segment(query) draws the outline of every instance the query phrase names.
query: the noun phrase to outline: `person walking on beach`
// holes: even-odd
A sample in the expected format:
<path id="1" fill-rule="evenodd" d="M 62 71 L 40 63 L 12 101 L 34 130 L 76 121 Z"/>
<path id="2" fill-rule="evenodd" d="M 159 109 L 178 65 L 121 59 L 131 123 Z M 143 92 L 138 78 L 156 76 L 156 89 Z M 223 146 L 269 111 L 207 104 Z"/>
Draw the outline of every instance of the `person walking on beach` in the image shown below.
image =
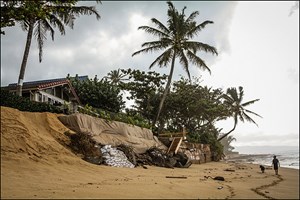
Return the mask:
<path id="1" fill-rule="evenodd" d="M 275 171 L 275 174 L 278 175 L 278 169 L 280 165 L 279 161 L 276 157 L 275 154 L 273 157 L 272 164 Z"/>

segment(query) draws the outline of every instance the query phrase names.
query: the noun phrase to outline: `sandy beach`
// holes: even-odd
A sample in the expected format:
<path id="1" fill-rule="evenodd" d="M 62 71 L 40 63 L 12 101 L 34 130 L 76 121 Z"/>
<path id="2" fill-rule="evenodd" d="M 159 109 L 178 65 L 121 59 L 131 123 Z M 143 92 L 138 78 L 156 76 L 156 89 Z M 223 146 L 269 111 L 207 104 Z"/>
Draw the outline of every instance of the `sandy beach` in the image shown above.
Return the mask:
<path id="1" fill-rule="evenodd" d="M 262 199 L 266 198 L 283 199 L 297 199 L 299 196 L 299 170 L 284 168 L 280 168 L 280 176 L 275 176 L 272 170 L 267 170 L 263 175 L 259 170 L 258 166 L 249 164 L 213 162 L 199 165 L 193 165 L 187 169 L 182 169 L 178 168 L 172 169 L 148 166 L 148 170 L 140 167 L 132 169 L 93 165 L 80 160 L 67 163 L 46 163 L 30 160 L 25 160 L 22 155 L 9 159 L 2 158 L 1 169 L 1 199 L 14 198 L 26 198 L 30 199 L 37 198 L 58 198 L 62 199 L 73 198 L 123 198 L 136 199 L 153 198 L 166 199 L 170 198 L 175 199 L 209 199 L 207 198 L 216 199 Z M 207 177 L 223 176 L 226 181 L 218 181 Z M 227 169 L 234 170 L 234 172 L 228 171 L 223 171 Z M 168 176 L 177 178 L 165 178 Z"/>
<path id="2" fill-rule="evenodd" d="M 141 167 L 133 168 L 119 168 L 93 164 L 86 162 L 71 152 L 67 147 L 69 140 L 64 133 L 69 130 L 59 122 L 56 114 L 46 113 L 38 113 L 20 112 L 14 109 L 1 107 L 1 199 L 16 199 L 20 198 L 31 199 L 52 198 L 67 199 L 71 198 L 116 199 L 147 199 L 151 198 L 160 199 L 285 199 L 299 199 L 299 169 L 279 168 L 279 176 L 274 175 L 274 170 L 268 169 L 262 174 L 258 165 L 235 162 L 213 162 L 202 164 L 194 164 L 187 168 L 166 168 L 149 166 L 145 169 Z M 216 176 L 223 176 L 225 181 L 213 180 Z"/>

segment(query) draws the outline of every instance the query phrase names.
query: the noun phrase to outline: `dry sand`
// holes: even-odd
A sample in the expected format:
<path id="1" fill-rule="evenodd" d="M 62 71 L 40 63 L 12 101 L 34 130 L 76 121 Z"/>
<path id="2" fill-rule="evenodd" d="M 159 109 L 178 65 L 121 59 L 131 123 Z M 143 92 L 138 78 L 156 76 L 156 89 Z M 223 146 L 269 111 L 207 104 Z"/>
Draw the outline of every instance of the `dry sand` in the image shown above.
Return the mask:
<path id="1" fill-rule="evenodd" d="M 256 199 L 265 199 L 269 198 L 280 199 L 299 199 L 299 169 L 279 168 L 279 176 L 274 175 L 274 170 L 268 169 L 262 174 L 257 165 L 238 163 L 212 162 L 198 165 L 194 164 L 188 169 L 177 168 L 173 169 L 150 166 L 146 169 L 141 167 L 133 168 L 117 168 L 87 163 L 71 152 L 67 147 L 69 139 L 64 133 L 69 130 L 57 119 L 58 115 L 49 113 L 37 113 L 21 112 L 12 108 L 1 107 L 1 199 L 16 198 L 32 199 L 37 198 L 58 198 L 62 199 L 75 198 L 83 198 L 144 199 L 148 198 L 167 199 Z M 217 181 L 207 177 L 223 176 L 226 181 Z M 184 178 L 166 178 L 166 176 L 177 177 L 186 177 Z"/>

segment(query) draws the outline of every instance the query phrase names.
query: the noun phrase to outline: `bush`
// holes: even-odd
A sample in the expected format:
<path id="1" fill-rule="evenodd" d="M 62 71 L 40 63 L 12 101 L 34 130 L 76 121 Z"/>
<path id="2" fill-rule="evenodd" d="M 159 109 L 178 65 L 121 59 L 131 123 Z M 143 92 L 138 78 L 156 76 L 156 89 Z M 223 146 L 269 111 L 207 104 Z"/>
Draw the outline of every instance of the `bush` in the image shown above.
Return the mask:
<path id="1" fill-rule="evenodd" d="M 38 112 L 45 112 L 60 113 L 64 113 L 62 112 L 64 111 L 57 107 L 47 103 L 37 102 L 31 101 L 27 98 L 22 97 L 1 89 L 1 100 L 0 105 L 3 106 L 15 108 L 21 111 Z"/>
<path id="2" fill-rule="evenodd" d="M 136 114 L 130 113 L 116 113 L 101 109 L 97 108 L 93 108 L 93 107 L 87 104 L 83 107 L 79 107 L 78 110 L 78 112 L 85 114 L 87 114 L 94 117 L 98 117 L 109 121 L 113 120 L 115 121 L 122 122 L 133 125 L 143 128 L 151 129 L 151 126 L 147 120 L 145 119 L 140 115 L 135 113 Z"/>

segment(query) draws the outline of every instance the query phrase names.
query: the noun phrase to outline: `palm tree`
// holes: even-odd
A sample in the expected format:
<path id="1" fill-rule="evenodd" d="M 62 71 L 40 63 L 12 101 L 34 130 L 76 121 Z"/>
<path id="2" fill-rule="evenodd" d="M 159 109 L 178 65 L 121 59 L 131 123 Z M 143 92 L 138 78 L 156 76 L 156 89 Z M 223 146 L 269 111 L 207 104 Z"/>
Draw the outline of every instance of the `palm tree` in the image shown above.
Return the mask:
<path id="1" fill-rule="evenodd" d="M 22 97 L 22 87 L 26 66 L 31 44 L 33 33 L 38 42 L 39 54 L 39 62 L 43 61 L 42 60 L 43 47 L 47 32 L 50 31 L 51 36 L 54 41 L 54 28 L 58 27 L 59 32 L 63 35 L 65 34 L 65 29 L 64 25 L 66 25 L 73 29 L 75 17 L 81 15 L 96 15 L 97 20 L 100 19 L 100 16 L 94 7 L 80 6 L 73 6 L 78 2 L 73 0 L 61 1 L 47 1 L 38 0 L 34 1 L 24 1 L 20 9 L 29 10 L 24 13 L 24 18 L 20 22 L 23 30 L 28 31 L 26 43 L 21 66 L 20 71 L 17 87 L 17 94 Z"/>
<path id="2" fill-rule="evenodd" d="M 222 140 L 224 138 L 234 131 L 238 122 L 238 119 L 243 122 L 246 120 L 255 124 L 258 126 L 256 123 L 247 113 L 253 114 L 257 116 L 262 117 L 261 116 L 247 109 L 244 108 L 260 100 L 258 99 L 253 100 L 243 103 L 243 99 L 244 95 L 243 87 L 240 86 L 239 89 L 239 93 L 238 93 L 236 88 L 228 88 L 226 94 L 224 94 L 224 104 L 228 106 L 231 112 L 234 119 L 234 127 L 230 131 L 219 138 L 218 141 Z"/>
<path id="3" fill-rule="evenodd" d="M 128 75 L 123 73 L 123 71 L 122 73 L 120 69 L 117 70 L 113 70 L 110 72 L 108 74 L 105 78 L 109 79 L 112 84 L 116 84 L 117 85 L 121 83 L 123 83 L 124 80 L 130 80 L 128 79 L 123 78 L 127 76 Z"/>
<path id="4" fill-rule="evenodd" d="M 195 65 L 201 69 L 208 70 L 210 73 L 210 70 L 202 59 L 196 55 L 198 51 L 203 51 L 212 53 L 217 55 L 217 50 L 213 47 L 207 44 L 196 41 L 189 40 L 194 38 L 207 24 L 214 23 L 211 21 L 205 21 L 197 25 L 195 21 L 195 17 L 199 15 L 198 11 L 192 12 L 187 18 L 184 12 L 186 7 L 183 8 L 181 13 L 178 12 L 170 1 L 167 2 L 169 8 L 167 14 L 168 15 L 167 26 L 155 18 L 150 19 L 154 23 L 155 27 L 145 26 L 141 26 L 137 29 L 143 30 L 148 33 L 158 37 L 158 40 L 154 41 L 146 42 L 141 45 L 144 48 L 132 54 L 132 56 L 142 53 L 147 53 L 155 51 L 164 50 L 162 54 L 156 58 L 149 68 L 151 69 L 156 63 L 159 67 L 163 67 L 171 64 L 170 72 L 169 74 L 167 83 L 162 97 L 159 106 L 158 112 L 155 120 L 153 121 L 152 126 L 154 126 L 160 115 L 164 102 L 169 91 L 172 79 L 175 63 L 175 59 L 178 58 L 181 65 L 182 64 L 184 69 L 187 73 L 190 79 L 189 66 L 189 62 Z"/>
<path id="5" fill-rule="evenodd" d="M 232 147 L 231 144 L 233 141 L 236 141 L 236 137 L 235 139 L 232 135 L 229 136 L 224 138 L 221 142 L 221 143 L 223 146 L 223 150 L 224 154 L 228 154 L 232 152 L 234 149 L 233 145 Z"/>

